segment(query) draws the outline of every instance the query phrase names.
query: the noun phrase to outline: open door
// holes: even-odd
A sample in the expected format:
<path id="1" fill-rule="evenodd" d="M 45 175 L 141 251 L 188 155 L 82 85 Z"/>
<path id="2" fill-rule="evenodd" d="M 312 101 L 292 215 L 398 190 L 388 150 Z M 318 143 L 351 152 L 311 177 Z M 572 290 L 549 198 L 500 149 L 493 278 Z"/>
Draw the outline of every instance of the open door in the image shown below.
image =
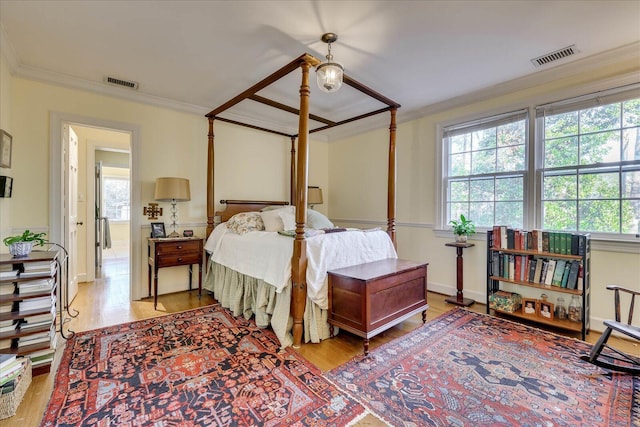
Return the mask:
<path id="1" fill-rule="evenodd" d="M 68 253 L 68 285 L 67 289 L 63 289 L 62 302 L 66 309 L 78 292 L 77 253 L 78 227 L 84 224 L 78 221 L 78 138 L 75 132 L 68 124 L 64 124 L 63 129 L 63 147 L 65 158 L 66 170 L 65 185 L 64 204 L 65 217 L 64 224 L 65 228 L 64 239 L 64 245 Z"/>

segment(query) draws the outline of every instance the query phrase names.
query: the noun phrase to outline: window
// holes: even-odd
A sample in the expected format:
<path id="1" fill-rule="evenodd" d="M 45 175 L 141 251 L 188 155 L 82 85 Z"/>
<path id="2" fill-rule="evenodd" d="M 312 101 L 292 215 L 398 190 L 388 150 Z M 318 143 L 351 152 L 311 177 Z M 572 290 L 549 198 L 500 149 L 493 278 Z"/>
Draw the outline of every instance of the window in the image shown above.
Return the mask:
<path id="1" fill-rule="evenodd" d="M 630 98 L 634 93 L 615 91 L 607 93 L 583 97 L 561 103 L 544 106 L 537 109 L 537 136 L 543 149 L 541 155 L 541 203 L 540 222 L 543 229 L 578 231 L 597 233 L 634 234 L 640 231 L 640 98 Z"/>
<path id="2" fill-rule="evenodd" d="M 443 131 L 445 164 L 443 168 L 446 192 L 446 223 L 462 214 L 472 219 L 477 227 L 490 227 L 494 224 L 507 224 L 514 227 L 523 227 L 525 199 L 524 195 L 527 167 L 527 140 L 528 118 L 526 109 L 519 111 L 447 127 Z"/>
<path id="3" fill-rule="evenodd" d="M 130 202 L 129 179 L 125 177 L 104 176 L 103 181 L 103 207 L 104 216 L 108 217 L 110 221 L 128 221 L 130 217 Z"/>

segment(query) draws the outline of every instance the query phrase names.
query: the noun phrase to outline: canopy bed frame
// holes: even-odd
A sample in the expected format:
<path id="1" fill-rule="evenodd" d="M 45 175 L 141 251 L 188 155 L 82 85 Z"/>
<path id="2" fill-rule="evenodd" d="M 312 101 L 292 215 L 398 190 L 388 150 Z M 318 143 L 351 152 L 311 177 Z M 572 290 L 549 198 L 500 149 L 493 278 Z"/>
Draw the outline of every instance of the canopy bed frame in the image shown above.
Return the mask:
<path id="1" fill-rule="evenodd" d="M 208 124 L 207 199 L 207 237 L 212 233 L 216 214 L 214 200 L 214 124 L 216 120 L 284 136 L 291 139 L 290 203 L 296 207 L 295 214 L 296 226 L 293 244 L 291 314 L 293 318 L 293 346 L 298 348 L 302 340 L 303 322 L 307 293 L 305 272 L 306 266 L 305 223 L 307 216 L 307 198 L 308 154 L 309 134 L 352 122 L 386 112 L 390 112 L 388 160 L 387 232 L 395 247 L 396 243 L 395 217 L 396 205 L 396 113 L 400 105 L 344 74 L 344 83 L 365 95 L 384 104 L 383 108 L 339 121 L 333 121 L 310 113 L 309 70 L 322 62 L 310 54 L 303 54 L 269 76 L 207 114 Z M 299 115 L 297 134 L 289 134 L 277 130 L 236 121 L 219 116 L 224 112 L 244 100 L 251 100 L 269 107 Z M 256 95 L 260 91 L 299 68 L 301 69 L 299 109 Z M 251 210 L 257 206 L 272 203 L 265 202 L 220 201 L 233 206 L 233 211 Z M 309 130 L 309 118 L 324 124 L 317 128 Z M 297 160 L 295 144 L 297 138 Z M 232 212 L 227 212 L 227 219 Z"/>

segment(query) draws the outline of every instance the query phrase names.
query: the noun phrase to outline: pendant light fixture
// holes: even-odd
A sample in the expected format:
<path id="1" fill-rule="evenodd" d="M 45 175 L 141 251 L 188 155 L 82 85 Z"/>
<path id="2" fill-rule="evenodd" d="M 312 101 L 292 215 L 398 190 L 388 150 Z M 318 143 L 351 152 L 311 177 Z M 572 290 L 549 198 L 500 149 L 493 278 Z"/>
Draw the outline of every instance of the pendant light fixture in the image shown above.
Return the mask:
<path id="1" fill-rule="evenodd" d="M 331 43 L 337 41 L 338 37 L 335 33 L 324 33 L 321 38 L 322 41 L 328 44 L 328 53 L 326 56 L 326 62 L 320 64 L 316 67 L 317 81 L 318 87 L 325 92 L 330 93 L 338 91 L 342 85 L 343 81 L 343 75 L 344 67 L 340 64 L 336 62 L 333 62 L 333 56 L 331 53 Z"/>

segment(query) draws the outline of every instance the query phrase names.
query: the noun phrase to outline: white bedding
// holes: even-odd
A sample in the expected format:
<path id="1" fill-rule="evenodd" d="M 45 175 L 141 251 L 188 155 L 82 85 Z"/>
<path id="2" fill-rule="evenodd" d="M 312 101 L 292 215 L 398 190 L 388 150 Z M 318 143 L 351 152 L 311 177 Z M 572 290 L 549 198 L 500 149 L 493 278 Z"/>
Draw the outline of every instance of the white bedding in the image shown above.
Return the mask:
<path id="1" fill-rule="evenodd" d="M 204 247 L 211 255 L 211 261 L 223 265 L 236 271 L 262 280 L 274 286 L 279 294 L 291 279 L 291 260 L 293 252 L 293 239 L 275 232 L 255 231 L 240 235 L 227 230 L 225 223 L 215 227 Z M 306 276 L 307 282 L 307 296 L 322 309 L 328 309 L 327 288 L 327 271 L 338 268 L 389 258 L 397 258 L 397 253 L 387 233 L 381 230 L 356 230 L 316 235 L 306 239 L 308 264 Z"/>

